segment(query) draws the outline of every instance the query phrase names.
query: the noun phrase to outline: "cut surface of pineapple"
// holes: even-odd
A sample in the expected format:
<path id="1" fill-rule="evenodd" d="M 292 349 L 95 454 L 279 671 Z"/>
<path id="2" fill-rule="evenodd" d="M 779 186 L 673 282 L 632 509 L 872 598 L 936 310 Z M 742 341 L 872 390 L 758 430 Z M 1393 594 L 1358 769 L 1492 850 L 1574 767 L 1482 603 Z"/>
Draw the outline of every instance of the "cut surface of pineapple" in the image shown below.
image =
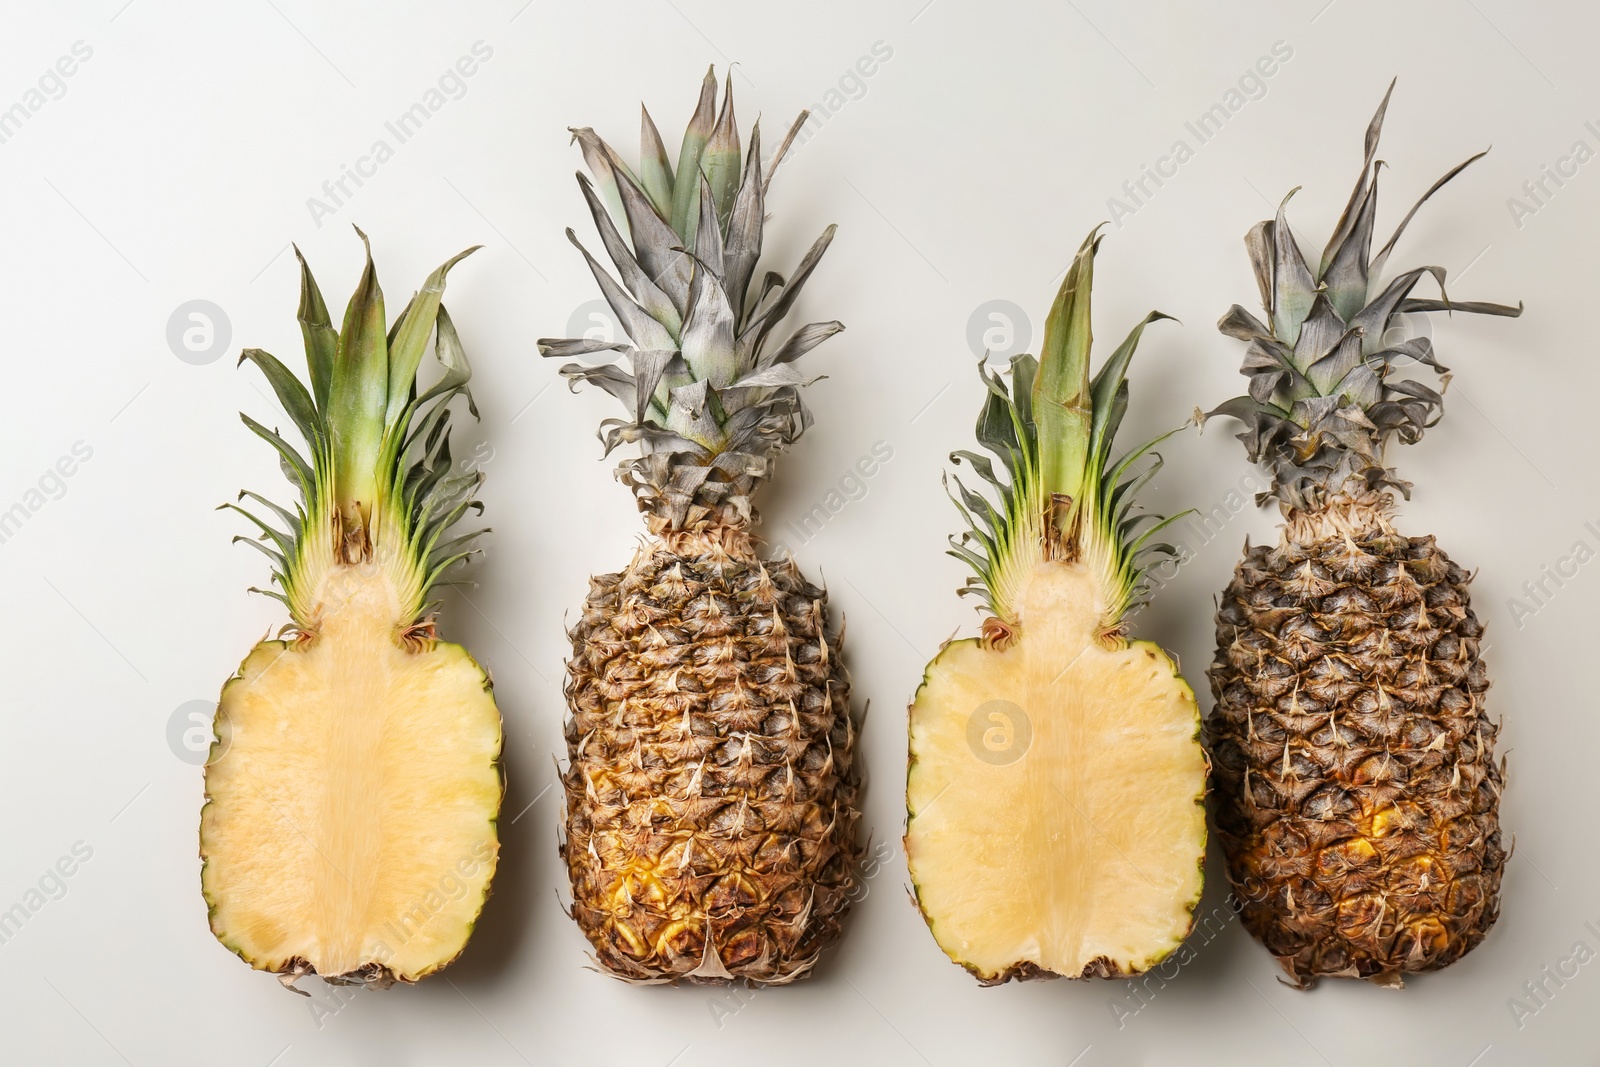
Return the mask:
<path id="1" fill-rule="evenodd" d="M 381 572 L 359 577 L 351 567 L 339 596 L 307 641 L 262 641 L 224 688 L 215 722 L 216 740 L 206 772 L 207 804 L 202 815 L 202 882 L 217 937 L 258 969 L 410 982 L 448 963 L 462 950 L 483 904 L 498 856 L 496 817 L 503 787 L 498 770 L 502 728 L 486 673 L 461 646 L 426 639 L 406 643 L 397 624 L 392 591 Z"/>
<path id="2" fill-rule="evenodd" d="M 1188 933 L 1202 884 L 1206 831 L 1203 805 L 1207 768 L 1198 740 L 1199 716 L 1193 694 L 1165 653 L 1147 641 L 1106 648 L 1095 631 L 1101 615 L 1097 583 L 1082 563 L 1035 564 L 1022 593 L 1018 633 L 1001 651 L 977 640 L 952 641 L 932 663 L 911 707 L 906 852 L 917 899 L 938 942 L 950 957 L 987 982 L 1042 974 L 1110 977 L 1140 973 L 1173 951 Z"/>

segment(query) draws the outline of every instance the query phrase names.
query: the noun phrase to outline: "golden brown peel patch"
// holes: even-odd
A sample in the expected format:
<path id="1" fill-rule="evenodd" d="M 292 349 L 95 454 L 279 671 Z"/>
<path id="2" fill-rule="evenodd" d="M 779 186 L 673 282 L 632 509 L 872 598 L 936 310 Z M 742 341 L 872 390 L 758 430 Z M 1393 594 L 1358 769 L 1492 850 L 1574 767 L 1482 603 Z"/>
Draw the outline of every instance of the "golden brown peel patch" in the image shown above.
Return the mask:
<path id="1" fill-rule="evenodd" d="M 573 913 L 606 973 L 634 981 L 787 983 L 809 972 L 821 952 L 839 936 L 862 849 L 856 837 L 855 724 L 850 716 L 848 677 L 839 658 L 841 635 L 826 632 L 826 597 L 787 560 L 760 562 L 744 537 L 680 537 L 646 546 L 625 572 L 596 576 L 573 638 L 568 687 L 565 856 L 573 893 Z"/>
<path id="2" fill-rule="evenodd" d="M 1207 727 L 1218 796 L 1218 828 L 1245 925 L 1303 986 L 1321 977 L 1358 977 L 1397 986 L 1403 974 L 1446 967 L 1479 943 L 1496 920 L 1503 863 L 1498 813 L 1503 771 L 1492 755 L 1498 728 L 1486 714 L 1487 673 L 1479 654 L 1480 625 L 1469 604 L 1468 575 L 1427 538 L 1404 538 L 1380 516 L 1366 526 L 1314 541 L 1250 548 L 1224 594 L 1217 619 L 1218 651 L 1210 672 L 1217 708 Z"/>

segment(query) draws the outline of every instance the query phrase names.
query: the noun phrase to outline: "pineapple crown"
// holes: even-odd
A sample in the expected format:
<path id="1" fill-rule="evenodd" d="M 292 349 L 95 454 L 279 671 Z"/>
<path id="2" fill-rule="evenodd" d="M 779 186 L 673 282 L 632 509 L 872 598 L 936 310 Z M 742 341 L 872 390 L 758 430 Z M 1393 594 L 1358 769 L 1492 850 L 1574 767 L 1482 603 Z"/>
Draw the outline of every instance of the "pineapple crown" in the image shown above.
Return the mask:
<path id="1" fill-rule="evenodd" d="M 309 459 L 272 429 L 241 413 L 244 423 L 277 450 L 282 471 L 301 496 L 292 511 L 248 490 L 240 494 L 270 511 L 283 524 L 281 529 L 235 503 L 222 505 L 245 515 L 262 530 L 258 539 L 235 537 L 258 548 L 273 562 L 272 578 L 281 591 L 253 589 L 284 602 L 300 630 L 311 630 L 334 597 L 323 581 L 338 564 L 377 568 L 397 591 L 401 624 L 417 624 L 432 610 L 428 595 L 448 567 L 472 554 L 472 541 L 487 530 L 451 538 L 445 536 L 468 509 L 483 510 L 473 497 L 482 472 L 456 472 L 450 449 L 450 401 L 462 394 L 475 418 L 478 414 L 468 389 L 470 371 L 457 334 L 441 300 L 448 270 L 477 247 L 467 249 L 434 270 L 387 332 L 383 300 L 365 234 L 356 229 L 367 249 L 365 268 L 337 332 L 306 261 L 297 247 L 302 287 L 298 316 L 305 345 L 311 388 L 272 355 L 260 349 L 245 349 L 239 359 L 259 366 L 309 450 Z M 416 375 L 430 334 L 443 375 L 419 396 Z"/>
<path id="2" fill-rule="evenodd" d="M 1028 354 L 1012 356 L 1010 389 L 1000 374 L 978 367 L 989 393 L 977 421 L 976 439 L 1000 460 L 1009 477 L 1001 479 L 989 458 L 964 449 L 950 453 L 953 464 L 967 463 L 993 490 L 998 502 L 966 488 L 956 476 L 952 498 L 970 529 L 951 541 L 951 554 L 969 563 L 977 573 L 960 592 L 980 597 L 1004 633 L 1019 624 L 1018 600 L 1032 567 L 1041 560 L 1081 561 L 1092 569 L 1100 584 L 1105 611 L 1100 630 L 1108 635 L 1119 633 L 1126 615 L 1143 602 L 1147 589 L 1145 560 L 1154 555 L 1176 555 L 1173 546 L 1152 541 L 1153 536 L 1179 518 L 1134 511 L 1136 495 L 1163 465 L 1155 446 L 1179 430 L 1160 435 L 1112 460 L 1112 448 L 1128 404 L 1127 368 L 1146 325 L 1169 316 L 1154 311 L 1146 316 L 1090 378 L 1091 337 L 1090 306 L 1094 258 L 1101 239 L 1098 226 L 1083 242 L 1059 290 L 1047 319 L 1041 359 Z"/>
<path id="3" fill-rule="evenodd" d="M 1401 314 L 1443 311 L 1517 317 L 1523 306 L 1451 301 L 1445 291 L 1445 269 L 1431 265 L 1405 270 L 1384 286 L 1379 282 L 1392 249 L 1421 205 L 1486 151 L 1477 153 L 1446 173 L 1423 194 L 1376 253 L 1371 252 L 1380 161 L 1374 157 L 1393 85 L 1392 81 L 1366 131 L 1364 164 L 1356 185 L 1313 274 L 1287 223 L 1283 207 L 1299 188 L 1286 195 L 1274 219 L 1260 222 L 1247 233 L 1246 244 L 1270 327 L 1236 304 L 1218 322 L 1221 332 L 1249 343 L 1241 371 L 1250 381 L 1247 395 L 1230 399 L 1202 418 L 1225 414 L 1248 424 L 1240 436 L 1252 462 L 1266 462 L 1273 474 L 1272 487 L 1256 497 L 1258 506 L 1276 496 L 1285 510 L 1310 511 L 1325 507 L 1330 498 L 1396 490 L 1409 497 L 1410 485 L 1384 465 L 1384 448 L 1392 437 L 1411 444 L 1439 419 L 1450 370 L 1437 362 L 1428 337 L 1389 342 L 1390 327 Z M 1394 374 L 1402 360 L 1428 367 L 1440 377 L 1439 388 Z M 1425 275 L 1431 275 L 1441 290 L 1438 299 L 1412 298 L 1410 294 Z"/>
<path id="4" fill-rule="evenodd" d="M 794 366 L 798 358 L 844 327 L 835 321 L 803 325 L 776 346 L 767 344 L 831 241 L 836 228 L 827 226 L 788 279 L 768 270 L 752 297 L 750 290 L 762 244 L 766 192 L 773 174 L 808 114 L 802 111 L 764 172 L 758 122 L 752 130 L 747 153 L 742 151 L 734 112 L 730 74 L 719 113 L 714 70 L 708 70 L 674 168 L 648 111 L 641 108 L 641 153 L 637 174 L 590 128 L 573 129 L 593 179 L 578 173 L 579 184 L 619 281 L 603 268 L 568 228 L 566 234 L 584 257 L 627 340 L 543 339 L 537 343 L 542 356 L 566 358 L 614 350 L 626 356 L 632 373 L 617 366 L 568 363 L 559 372 L 573 384 L 592 382 L 623 402 L 630 417 L 604 420 L 599 431 L 607 455 L 622 443 L 640 442 L 643 454 L 620 464 L 617 476 L 631 487 L 654 532 L 747 524 L 751 519 L 750 495 L 770 471 L 773 457 L 796 439 L 811 422 L 799 388 L 812 382 Z"/>

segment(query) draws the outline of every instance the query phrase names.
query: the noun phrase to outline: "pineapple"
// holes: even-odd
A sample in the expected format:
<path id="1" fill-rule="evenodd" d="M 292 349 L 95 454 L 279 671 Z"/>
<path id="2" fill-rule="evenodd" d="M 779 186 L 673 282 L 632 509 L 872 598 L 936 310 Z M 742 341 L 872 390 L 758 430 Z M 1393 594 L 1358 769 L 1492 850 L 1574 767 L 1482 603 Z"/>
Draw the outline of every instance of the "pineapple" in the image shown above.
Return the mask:
<path id="1" fill-rule="evenodd" d="M 1516 316 L 1522 307 L 1450 301 L 1438 266 L 1417 267 L 1380 282 L 1389 254 L 1418 207 L 1483 152 L 1437 180 L 1374 255 L 1371 250 L 1376 204 L 1377 146 L 1388 94 L 1367 129 L 1361 177 L 1313 275 L 1279 208 L 1276 219 L 1257 223 L 1246 240 L 1268 321 L 1235 305 L 1218 324 L 1224 334 L 1249 343 L 1243 368 L 1250 390 L 1213 411 L 1244 421 L 1248 456 L 1271 471 L 1273 484 L 1257 503 L 1276 498 L 1285 520 L 1276 547 L 1249 545 L 1218 605 L 1216 657 L 1209 673 L 1217 707 L 1207 726 L 1217 794 L 1217 825 L 1245 925 L 1302 988 L 1323 976 L 1357 977 L 1399 987 L 1403 974 L 1446 967 L 1479 943 L 1495 921 L 1505 858 L 1498 818 L 1503 769 L 1492 757 L 1497 730 L 1485 711 L 1487 676 L 1479 645 L 1483 629 L 1469 602 L 1469 574 L 1426 537 L 1405 536 L 1394 526 L 1394 491 L 1409 497 L 1410 485 L 1383 464 L 1388 441 L 1414 442 L 1441 416 L 1441 392 L 1395 372 L 1413 362 L 1449 379 L 1426 337 L 1390 343 L 1389 330 L 1400 314 L 1440 311 Z M 1425 274 L 1440 284 L 1438 300 L 1409 296 Z"/>
<path id="2" fill-rule="evenodd" d="M 247 415 L 245 425 L 272 445 L 301 498 L 292 512 L 250 491 L 240 495 L 270 512 L 277 526 L 235 504 L 262 532 L 253 543 L 271 559 L 276 592 L 292 619 L 278 638 L 258 643 L 221 691 L 201 822 L 202 886 L 214 935 L 253 967 L 278 974 L 285 986 L 310 973 L 336 983 L 381 987 L 416 980 L 448 964 L 462 949 L 481 910 L 498 857 L 501 723 L 487 674 L 462 647 L 436 638 L 431 594 L 448 567 L 468 556 L 475 533 L 454 537 L 449 531 L 470 507 L 481 474 L 456 470 L 450 452 L 449 402 L 468 393 L 469 369 L 441 298 L 447 272 L 466 252 L 438 267 L 387 333 L 383 300 L 369 252 L 359 286 L 337 332 L 303 257 L 300 315 L 312 388 L 264 350 L 248 349 L 241 356 L 261 369 L 309 450 L 308 455 Z M 417 373 L 430 333 L 444 374 L 419 394 Z"/>
<path id="3" fill-rule="evenodd" d="M 998 503 L 957 483 L 957 504 L 972 528 L 951 546 L 977 573 L 962 591 L 979 594 L 990 613 L 978 638 L 947 642 L 930 665 L 910 709 L 906 853 L 918 903 L 940 947 L 984 984 L 1051 976 L 1116 978 L 1141 973 L 1168 956 L 1188 934 L 1202 888 L 1206 830 L 1203 802 L 1207 771 L 1194 695 L 1170 657 L 1154 644 L 1126 638 L 1128 616 L 1145 598 L 1143 559 L 1174 550 L 1150 539 L 1172 520 L 1132 511 L 1136 494 L 1161 466 L 1152 440 L 1112 460 L 1113 443 L 1128 402 L 1127 368 L 1145 325 L 1165 316 L 1153 311 L 1090 378 L 1090 296 L 1098 229 L 1082 245 L 1048 316 L 1041 360 L 1024 354 L 1011 359 L 1011 384 L 979 367 L 988 392 L 977 423 L 977 439 L 1001 460 L 1010 478 L 1002 481 L 988 458 L 966 450 L 953 453 L 993 487 Z"/>
<path id="4" fill-rule="evenodd" d="M 577 177 L 620 284 L 577 243 L 628 340 L 543 339 L 539 350 L 557 358 L 620 350 L 632 369 L 569 363 L 560 372 L 573 383 L 597 384 L 623 402 L 628 416 L 603 423 L 606 451 L 637 441 L 644 454 L 621 463 L 617 477 L 632 489 L 651 535 L 623 571 L 596 576 L 572 637 L 568 684 L 565 859 L 573 893 L 572 912 L 605 972 L 628 981 L 788 983 L 807 974 L 838 934 L 858 874 L 856 734 L 838 634 L 826 625 L 826 596 L 787 559 L 763 559 L 752 533 L 751 496 L 770 474 L 775 457 L 809 425 L 796 359 L 843 327 L 837 322 L 806 324 L 775 345 L 771 337 L 834 236 L 829 226 L 787 279 L 768 271 L 754 291 L 749 286 L 761 248 L 766 186 L 806 114 L 795 123 L 770 165 L 763 166 L 758 126 L 742 159 L 730 84 L 718 112 L 715 74 L 709 71 L 674 167 L 646 111 L 637 175 L 589 128 L 574 130 L 594 179 Z"/>

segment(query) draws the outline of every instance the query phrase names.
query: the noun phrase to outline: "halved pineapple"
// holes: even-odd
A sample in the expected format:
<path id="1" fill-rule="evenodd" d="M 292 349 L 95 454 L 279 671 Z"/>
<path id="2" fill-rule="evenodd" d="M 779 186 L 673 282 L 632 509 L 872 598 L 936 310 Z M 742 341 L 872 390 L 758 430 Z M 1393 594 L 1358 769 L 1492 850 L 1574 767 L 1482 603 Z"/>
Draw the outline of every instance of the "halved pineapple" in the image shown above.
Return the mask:
<path id="1" fill-rule="evenodd" d="M 1043 976 L 1110 978 L 1141 973 L 1173 951 L 1188 933 L 1201 892 L 1206 833 L 1203 803 L 1207 770 L 1194 695 L 1163 650 L 1125 637 L 1129 612 L 1146 593 L 1142 558 L 1172 549 L 1149 540 L 1171 521 L 1133 511 L 1136 494 L 1161 465 L 1152 440 L 1113 460 L 1112 447 L 1128 402 L 1127 368 L 1146 324 L 1165 316 L 1149 314 L 1091 377 L 1090 294 L 1098 233 L 1090 233 L 1066 275 L 1046 324 L 1042 355 L 1013 357 L 1010 382 L 979 367 L 988 393 L 977 423 L 977 438 L 1004 466 L 969 450 L 952 453 L 993 487 L 992 497 L 971 491 L 955 480 L 955 499 L 972 529 L 950 545 L 977 572 L 963 591 L 980 594 L 990 611 L 978 639 L 948 643 L 931 663 L 911 707 L 905 848 L 917 899 L 935 938 L 947 954 L 987 984 Z"/>
<path id="2" fill-rule="evenodd" d="M 447 533 L 470 507 L 480 474 L 457 469 L 450 456 L 449 401 L 465 392 L 470 374 L 453 326 L 440 301 L 450 261 L 434 272 L 388 333 L 371 256 L 338 333 L 303 259 L 300 321 L 305 336 L 311 389 L 265 351 L 247 350 L 242 357 L 259 365 L 309 448 L 309 460 L 274 432 L 246 417 L 245 423 L 274 446 L 302 498 L 293 511 L 243 493 L 276 515 L 286 530 L 249 516 L 261 528 L 278 592 L 293 618 L 285 639 L 261 641 L 222 689 L 201 820 L 202 887 L 215 936 L 254 967 L 279 974 L 287 985 L 302 974 L 376 986 L 417 979 L 449 963 L 463 949 L 485 899 L 498 857 L 501 725 L 487 674 L 462 647 L 435 638 L 430 590 L 477 536 Z M 419 396 L 416 372 L 430 334 L 444 375 Z"/>

